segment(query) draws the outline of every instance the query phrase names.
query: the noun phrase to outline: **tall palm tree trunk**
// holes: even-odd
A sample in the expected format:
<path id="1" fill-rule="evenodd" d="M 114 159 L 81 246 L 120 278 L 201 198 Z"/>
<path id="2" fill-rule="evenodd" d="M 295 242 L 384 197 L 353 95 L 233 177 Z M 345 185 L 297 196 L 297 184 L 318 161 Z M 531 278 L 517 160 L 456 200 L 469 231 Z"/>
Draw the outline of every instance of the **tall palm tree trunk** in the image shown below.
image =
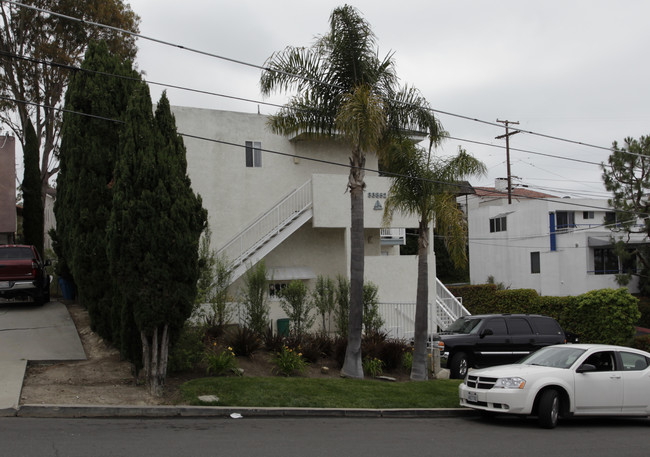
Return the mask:
<path id="1" fill-rule="evenodd" d="M 422 220 L 420 222 L 418 242 L 418 271 L 414 339 L 414 347 L 413 360 L 410 378 L 413 380 L 424 380 L 428 379 L 427 358 L 428 300 L 429 291 L 428 274 L 429 229 L 427 222 Z"/>
<path id="2" fill-rule="evenodd" d="M 363 168 L 365 159 L 354 154 L 351 164 L 349 187 L 351 195 L 351 244 L 350 289 L 350 305 L 348 331 L 348 340 L 344 364 L 341 371 L 341 376 L 360 379 L 364 378 L 361 349 L 363 305 L 364 255 L 364 204 L 363 191 L 365 186 Z"/>

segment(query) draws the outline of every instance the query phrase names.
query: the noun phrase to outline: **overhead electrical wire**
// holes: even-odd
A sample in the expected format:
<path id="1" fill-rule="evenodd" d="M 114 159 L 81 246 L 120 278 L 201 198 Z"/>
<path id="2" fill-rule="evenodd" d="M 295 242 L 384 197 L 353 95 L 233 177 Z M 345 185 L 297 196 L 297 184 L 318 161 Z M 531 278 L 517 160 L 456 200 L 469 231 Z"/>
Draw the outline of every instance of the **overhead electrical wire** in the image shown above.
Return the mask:
<path id="1" fill-rule="evenodd" d="M 104 76 L 114 77 L 127 80 L 140 81 L 150 84 L 169 88 L 231 99 L 281 108 L 283 105 L 246 98 L 228 95 L 220 93 L 177 85 L 122 75 L 118 75 L 106 72 L 82 68 L 77 66 L 39 59 L 32 57 L 19 55 L 0 50 L 0 56 L 61 68 L 76 72 L 82 72 Z M 510 147 L 510 150 L 525 153 L 575 162 L 598 166 L 604 165 L 609 167 L 608 164 L 597 163 L 584 160 L 544 153 L 523 149 Z M 501 149 L 505 149 L 505 146 L 492 144 L 475 140 L 472 140 L 450 136 L 444 138 Z"/>
<path id="2" fill-rule="evenodd" d="M 0 95 L 0 99 L 42 107 L 67 113 L 121 124 L 125 124 L 125 121 L 69 110 L 63 108 L 50 106 L 45 105 Z M 376 173 L 383 176 L 396 177 L 401 177 L 435 183 L 463 189 L 465 186 L 461 183 L 448 182 L 415 177 L 364 167 L 357 167 L 367 173 Z M 352 165 L 327 160 L 304 156 L 261 148 L 260 151 L 272 154 L 301 159 L 349 169 Z M 181 132 L 176 132 L 181 136 L 198 140 L 210 142 L 241 148 L 245 148 L 245 145 Z M 613 209 L 610 207 L 606 207 L 577 203 L 562 198 L 562 204 L 566 206 L 578 206 L 582 208 L 588 208 L 608 211 Z M 535 196 L 516 195 L 516 198 L 550 202 L 557 202 L 557 198 L 550 198 Z M 490 189 L 490 194 L 497 198 L 504 197 L 508 195 L 507 191 L 500 191 L 496 189 Z M 636 215 L 634 211 L 625 211 L 617 210 L 621 213 L 628 213 Z"/>
<path id="3" fill-rule="evenodd" d="M 26 8 L 66 19 L 107 29 L 122 33 L 141 39 L 172 47 L 194 53 L 266 71 L 274 72 L 298 78 L 319 84 L 327 85 L 331 87 L 342 88 L 340 86 L 293 74 L 236 59 L 231 58 L 210 52 L 188 47 L 160 39 L 155 38 L 121 28 L 108 25 L 58 13 L 42 8 L 11 0 L 5 0 L 6 3 L 20 7 Z M 552 135 L 511 127 L 513 133 L 515 131 L 545 138 L 613 152 L 619 151 L 610 147 L 605 147 L 584 142 L 564 138 Z M 429 108 L 432 112 L 501 128 L 503 127 L 501 124 L 433 108 Z"/>
<path id="4" fill-rule="evenodd" d="M 60 63 L 37 58 L 19 55 L 0 50 L 0 56 L 56 67 L 65 69 L 76 72 L 83 72 L 102 76 L 106 76 L 135 81 L 142 81 L 149 84 L 196 93 L 231 99 L 281 108 L 284 105 L 246 98 L 223 94 L 215 92 L 166 83 L 128 76 L 121 75 L 78 67 L 73 65 Z M 592 165 L 609 167 L 610 165 L 578 159 L 524 149 L 515 148 L 511 147 L 510 150 L 530 154 Z M 485 142 L 450 136 L 446 136 L 447 139 L 459 141 L 501 149 L 505 149 L 505 146 L 488 143 Z"/>
<path id="5" fill-rule="evenodd" d="M 191 48 L 140 34 L 123 29 L 58 13 L 49 10 L 9 0 L 5 2 L 16 6 L 28 8 L 67 19 L 123 33 L 146 40 L 196 53 L 267 71 L 277 71 L 265 67 L 226 57 L 216 54 Z M 272 106 L 282 107 L 282 105 L 223 94 L 152 81 L 144 81 L 149 84 L 162 86 L 199 93 Z M 587 143 L 526 130 L 512 128 L 517 131 L 530 134 L 610 151 L 615 151 L 615 149 L 594 145 Z M 600 166 L 605 164 L 566 157 L 515 148 L 510 148 L 511 150 L 565 160 Z M 498 127 L 502 125 L 466 116 L 431 108 L 431 112 L 436 112 Z M 32 58 L 5 53 L 5 55 L 32 61 L 65 67 L 78 71 L 83 69 L 76 67 L 40 61 Z M 458 138 L 450 136 L 446 138 L 503 149 L 503 146 L 471 140 Z M 327 84 L 316 80 L 310 80 L 313 82 Z M 285 73 L 291 76 L 298 77 L 302 76 Z M 372 172 L 377 170 L 367 170 Z M 101 72 L 94 73 L 103 74 Z"/>

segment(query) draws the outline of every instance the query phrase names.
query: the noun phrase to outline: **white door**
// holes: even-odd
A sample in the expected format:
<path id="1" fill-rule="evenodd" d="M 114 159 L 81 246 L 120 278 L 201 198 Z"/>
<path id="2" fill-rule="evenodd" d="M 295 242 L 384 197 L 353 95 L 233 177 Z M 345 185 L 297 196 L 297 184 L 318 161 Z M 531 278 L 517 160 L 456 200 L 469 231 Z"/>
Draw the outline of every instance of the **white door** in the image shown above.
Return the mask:
<path id="1" fill-rule="evenodd" d="M 625 351 L 621 351 L 620 354 L 623 367 L 622 373 L 624 386 L 623 409 L 623 413 L 636 414 L 650 414 L 650 368 L 646 359 L 643 355 Z"/>
<path id="2" fill-rule="evenodd" d="M 575 414 L 603 414 L 620 413 L 623 402 L 624 385 L 621 371 L 616 371 L 615 353 L 611 351 L 602 351 L 591 355 L 582 363 L 588 363 L 594 365 L 597 371 L 575 374 Z"/>

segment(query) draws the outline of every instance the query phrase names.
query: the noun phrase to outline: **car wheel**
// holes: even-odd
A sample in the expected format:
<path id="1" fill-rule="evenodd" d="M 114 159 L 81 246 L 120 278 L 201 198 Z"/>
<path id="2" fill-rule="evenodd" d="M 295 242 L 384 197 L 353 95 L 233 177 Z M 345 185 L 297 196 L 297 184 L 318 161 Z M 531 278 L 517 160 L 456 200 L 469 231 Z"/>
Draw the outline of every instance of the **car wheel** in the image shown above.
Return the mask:
<path id="1" fill-rule="evenodd" d="M 467 375 L 469 364 L 468 358 L 466 354 L 462 352 L 460 352 L 453 355 L 451 359 L 450 366 L 450 378 L 455 379 L 463 379 Z"/>
<path id="2" fill-rule="evenodd" d="M 557 391 L 551 389 L 543 392 L 539 402 L 538 411 L 538 423 L 543 428 L 551 429 L 557 426 L 560 409 L 560 399 Z"/>

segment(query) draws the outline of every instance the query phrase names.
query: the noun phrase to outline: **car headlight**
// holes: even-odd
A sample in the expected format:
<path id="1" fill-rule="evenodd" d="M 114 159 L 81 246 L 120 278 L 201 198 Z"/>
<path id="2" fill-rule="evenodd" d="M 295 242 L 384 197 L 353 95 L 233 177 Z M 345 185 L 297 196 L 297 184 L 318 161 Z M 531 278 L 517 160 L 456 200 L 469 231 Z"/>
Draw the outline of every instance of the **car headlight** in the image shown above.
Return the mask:
<path id="1" fill-rule="evenodd" d="M 497 379 L 496 384 L 495 382 L 494 388 L 512 389 L 523 389 L 526 383 L 525 379 L 518 377 L 507 377 L 505 378 L 501 378 Z"/>

